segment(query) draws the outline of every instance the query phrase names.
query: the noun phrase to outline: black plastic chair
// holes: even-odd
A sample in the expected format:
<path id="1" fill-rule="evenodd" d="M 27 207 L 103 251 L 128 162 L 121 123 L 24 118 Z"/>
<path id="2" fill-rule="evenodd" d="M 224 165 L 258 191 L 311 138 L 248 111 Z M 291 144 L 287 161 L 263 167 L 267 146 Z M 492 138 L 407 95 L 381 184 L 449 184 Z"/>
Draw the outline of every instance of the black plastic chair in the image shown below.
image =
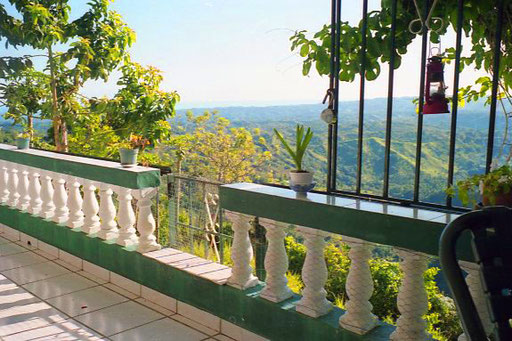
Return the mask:
<path id="1" fill-rule="evenodd" d="M 464 278 L 463 273 L 457 261 L 456 250 L 457 241 L 464 231 L 470 231 L 472 248 L 475 261 L 479 264 L 482 281 L 491 319 L 495 326 L 493 336 L 494 340 L 512 340 L 512 209 L 504 207 L 490 207 L 462 215 L 446 226 L 441 236 L 439 249 L 441 266 L 455 301 L 467 338 L 473 341 L 480 341 L 488 339 Z"/>

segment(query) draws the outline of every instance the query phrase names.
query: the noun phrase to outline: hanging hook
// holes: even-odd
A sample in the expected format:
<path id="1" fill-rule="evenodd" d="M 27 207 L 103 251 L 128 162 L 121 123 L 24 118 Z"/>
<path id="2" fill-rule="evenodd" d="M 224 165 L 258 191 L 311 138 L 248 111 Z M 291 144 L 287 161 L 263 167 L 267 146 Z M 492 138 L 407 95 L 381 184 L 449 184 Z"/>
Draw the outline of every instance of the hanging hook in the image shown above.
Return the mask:
<path id="1" fill-rule="evenodd" d="M 410 22 L 408 28 L 411 33 L 416 34 L 420 34 L 423 30 L 425 28 L 432 31 L 436 33 L 440 33 L 444 27 L 444 20 L 440 17 L 432 17 L 433 12 L 438 1 L 439 0 L 434 0 L 433 4 L 429 12 L 425 21 L 424 22 L 422 17 L 421 12 L 417 3 L 417 0 L 413 0 L 415 5 L 416 10 L 418 15 L 418 19 L 415 19 Z M 420 26 L 418 30 L 414 30 L 414 25 L 419 22 Z"/>

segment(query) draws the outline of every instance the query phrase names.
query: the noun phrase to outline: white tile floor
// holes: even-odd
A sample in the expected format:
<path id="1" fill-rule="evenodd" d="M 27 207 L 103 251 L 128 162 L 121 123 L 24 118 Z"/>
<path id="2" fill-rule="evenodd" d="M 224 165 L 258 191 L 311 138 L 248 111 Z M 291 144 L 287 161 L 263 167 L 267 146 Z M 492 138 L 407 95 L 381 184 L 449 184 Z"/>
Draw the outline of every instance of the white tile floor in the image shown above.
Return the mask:
<path id="1" fill-rule="evenodd" d="M 146 300 L 137 295 L 100 280 L 95 282 L 91 275 L 39 251 L 25 248 L 16 243 L 4 238 L 0 235 L 0 340 L 11 341 L 36 340 L 120 340 L 124 341 L 137 340 L 145 341 L 158 340 L 189 341 L 212 340 L 233 340 L 226 336 L 213 331 L 197 323 Z"/>

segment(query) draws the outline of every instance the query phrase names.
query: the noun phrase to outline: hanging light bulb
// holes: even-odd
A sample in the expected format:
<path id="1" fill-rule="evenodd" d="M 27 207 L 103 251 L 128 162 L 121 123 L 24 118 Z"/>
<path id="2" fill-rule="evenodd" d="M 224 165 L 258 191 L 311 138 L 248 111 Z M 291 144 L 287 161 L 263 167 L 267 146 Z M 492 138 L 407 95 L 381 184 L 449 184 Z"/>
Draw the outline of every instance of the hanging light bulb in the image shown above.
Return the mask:
<path id="1" fill-rule="evenodd" d="M 426 75 L 425 100 L 423 108 L 423 114 L 434 114 L 449 113 L 448 102 L 446 98 L 445 91 L 447 88 L 444 82 L 444 66 L 441 56 L 432 56 L 428 60 Z"/>

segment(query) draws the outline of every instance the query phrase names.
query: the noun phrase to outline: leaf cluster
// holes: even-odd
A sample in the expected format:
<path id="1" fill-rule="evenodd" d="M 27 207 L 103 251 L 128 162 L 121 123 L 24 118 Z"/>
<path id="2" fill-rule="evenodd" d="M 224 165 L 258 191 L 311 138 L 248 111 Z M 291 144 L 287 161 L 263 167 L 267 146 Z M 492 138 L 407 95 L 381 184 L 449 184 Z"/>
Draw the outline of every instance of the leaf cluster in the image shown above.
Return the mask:
<path id="1" fill-rule="evenodd" d="M 285 140 L 281 133 L 277 129 L 273 129 L 275 134 L 287 151 L 294 161 L 297 171 L 302 171 L 302 162 L 304 155 L 311 140 L 313 136 L 313 133 L 309 127 L 308 127 L 306 132 L 304 132 L 305 129 L 303 125 L 297 124 L 296 129 L 296 135 L 295 150 L 293 150 L 289 143 Z"/>

